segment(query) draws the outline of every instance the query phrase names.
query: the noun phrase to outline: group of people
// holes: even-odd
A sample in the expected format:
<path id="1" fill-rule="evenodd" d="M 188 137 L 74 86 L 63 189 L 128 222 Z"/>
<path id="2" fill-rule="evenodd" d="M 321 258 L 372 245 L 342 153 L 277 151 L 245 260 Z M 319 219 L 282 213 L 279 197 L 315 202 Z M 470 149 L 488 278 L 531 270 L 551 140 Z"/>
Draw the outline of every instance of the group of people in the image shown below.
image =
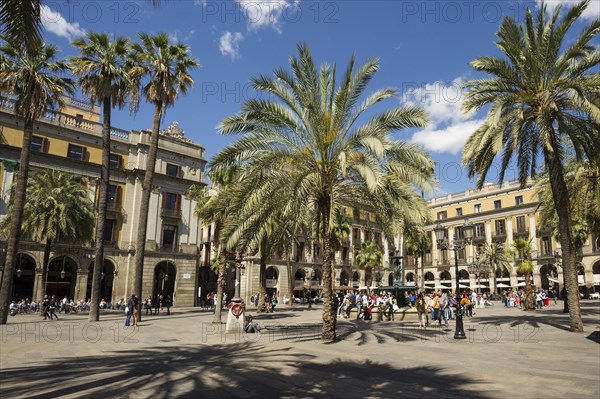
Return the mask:
<path id="1" fill-rule="evenodd" d="M 512 290 L 510 291 L 504 291 L 502 294 L 501 299 L 505 307 L 511 308 L 514 307 L 523 308 L 526 298 L 526 294 L 524 290 Z M 548 291 L 540 288 L 535 291 L 532 291 L 531 296 L 532 295 L 531 299 L 534 301 L 536 309 L 540 309 L 550 306 L 550 300 L 553 299 L 555 305 L 557 302 L 557 293 L 553 291 Z"/>
<path id="2" fill-rule="evenodd" d="M 383 291 L 378 294 L 374 293 L 369 295 L 364 291 L 352 292 L 345 295 L 339 292 L 336 296 L 336 303 L 339 304 L 337 313 L 339 317 L 349 318 L 351 314 L 352 309 L 357 308 L 357 319 L 370 320 L 372 319 L 373 308 L 377 307 L 379 312 L 389 320 L 394 320 L 394 311 L 398 309 L 395 298 L 391 295 Z"/>
<path id="3" fill-rule="evenodd" d="M 9 313 L 12 317 L 19 313 L 35 313 L 40 312 L 40 316 L 44 316 L 44 319 L 53 319 L 55 316 L 57 320 L 58 318 L 55 313 L 76 313 L 82 311 L 88 311 L 91 300 L 84 301 L 83 299 L 76 301 L 65 296 L 63 299 L 59 299 L 56 295 L 45 295 L 43 299 L 37 301 L 26 298 L 19 301 L 12 301 L 9 307 Z M 52 302 L 53 311 L 50 313 L 50 302 Z"/>

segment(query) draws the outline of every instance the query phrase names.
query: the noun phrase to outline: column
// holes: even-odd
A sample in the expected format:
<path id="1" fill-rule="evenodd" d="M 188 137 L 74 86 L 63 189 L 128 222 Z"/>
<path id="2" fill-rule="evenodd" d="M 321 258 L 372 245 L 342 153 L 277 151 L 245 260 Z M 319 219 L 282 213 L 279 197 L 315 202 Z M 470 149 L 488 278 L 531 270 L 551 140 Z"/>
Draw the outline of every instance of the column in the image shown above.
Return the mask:
<path id="1" fill-rule="evenodd" d="M 485 226 L 486 242 L 489 244 L 493 243 L 492 242 L 492 229 L 491 222 L 485 222 Z"/>
<path id="2" fill-rule="evenodd" d="M 41 268 L 35 268 L 34 287 L 33 291 L 35 296 L 30 299 L 37 301 L 36 302 L 42 299 L 45 293 L 42 291 L 44 291 L 43 282 L 42 277 L 43 279 L 43 269 Z"/>
<path id="3" fill-rule="evenodd" d="M 530 215 L 529 218 L 529 238 L 531 239 L 532 245 L 532 251 L 537 251 L 536 229 L 535 217 L 534 215 Z"/>
<path id="4" fill-rule="evenodd" d="M 513 241 L 513 219 L 512 217 L 508 217 L 506 220 L 507 240 L 509 246 L 512 245 Z"/>
<path id="5" fill-rule="evenodd" d="M 84 269 L 77 269 L 75 292 L 73 300 L 77 301 L 81 299 L 87 300 L 86 295 L 88 279 L 88 271 Z"/>

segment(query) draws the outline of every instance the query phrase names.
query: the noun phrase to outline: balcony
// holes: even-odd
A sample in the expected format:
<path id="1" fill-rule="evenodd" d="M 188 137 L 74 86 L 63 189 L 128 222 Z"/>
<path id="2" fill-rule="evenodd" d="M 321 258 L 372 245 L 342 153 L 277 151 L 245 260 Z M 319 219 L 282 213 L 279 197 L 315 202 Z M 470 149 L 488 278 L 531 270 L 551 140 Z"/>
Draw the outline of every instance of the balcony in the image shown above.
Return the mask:
<path id="1" fill-rule="evenodd" d="M 492 241 L 497 242 L 505 242 L 507 237 L 506 233 L 502 232 L 498 233 L 496 233 L 492 234 Z"/>
<path id="2" fill-rule="evenodd" d="M 115 214 L 121 214 L 122 212 L 122 207 L 120 203 L 108 203 L 107 206 L 107 212 Z"/>
<path id="3" fill-rule="evenodd" d="M 513 237 L 518 238 L 525 238 L 529 237 L 529 230 L 525 229 L 516 229 L 518 230 L 513 230 Z"/>
<path id="4" fill-rule="evenodd" d="M 176 209 L 162 208 L 161 211 L 161 218 L 177 219 L 181 219 L 181 209 Z"/>
<path id="5" fill-rule="evenodd" d="M 547 236 L 545 237 L 551 236 L 551 229 L 547 228 L 541 228 L 536 230 L 536 237 L 540 237 Z"/>

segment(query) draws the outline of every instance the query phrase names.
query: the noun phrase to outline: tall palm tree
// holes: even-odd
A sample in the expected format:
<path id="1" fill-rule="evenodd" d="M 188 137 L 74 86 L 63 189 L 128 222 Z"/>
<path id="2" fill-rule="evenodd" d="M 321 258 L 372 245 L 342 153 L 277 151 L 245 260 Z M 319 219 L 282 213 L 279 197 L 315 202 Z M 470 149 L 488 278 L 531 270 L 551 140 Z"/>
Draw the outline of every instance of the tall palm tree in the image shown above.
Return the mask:
<path id="1" fill-rule="evenodd" d="M 78 76 L 78 83 L 84 95 L 89 96 L 92 103 L 99 101 L 102 105 L 102 158 L 100 178 L 98 186 L 98 195 L 95 244 L 96 250 L 92 281 L 91 301 L 89 317 L 90 321 L 99 321 L 101 279 L 101 275 L 104 264 L 104 244 L 105 224 L 108 201 L 108 192 L 110 183 L 111 115 L 112 108 L 116 106 L 120 108 L 124 106 L 128 92 L 132 91 L 134 87 L 128 71 L 129 67 L 127 63 L 130 50 L 129 40 L 125 38 L 117 38 L 112 41 L 107 33 L 89 32 L 86 38 L 78 38 L 71 43 L 80 51 L 79 55 L 70 59 L 72 74 Z"/>
<path id="2" fill-rule="evenodd" d="M 427 252 L 431 250 L 432 246 L 431 240 L 425 229 L 419 226 L 408 226 L 408 228 L 404 230 L 404 239 L 405 237 L 404 245 L 407 255 L 413 256 L 415 258 L 421 258 L 420 273 L 415 273 L 421 276 L 419 283 L 419 287 L 422 291 L 424 288 L 424 274 L 425 256 Z"/>
<path id="3" fill-rule="evenodd" d="M 37 47 L 42 40 L 42 36 L 41 29 L 42 25 L 41 12 L 41 0 L 0 0 L 0 24 L 2 27 L 2 35 L 9 41 L 13 43 L 21 43 L 29 52 L 35 52 Z M 161 0 L 150 0 L 151 4 L 156 7 L 160 4 Z"/>
<path id="4" fill-rule="evenodd" d="M 54 60 L 59 50 L 54 46 L 40 43 L 35 50 L 27 52 L 17 43 L 6 42 L 0 49 L 0 92 L 10 101 L 14 98 L 14 108 L 15 116 L 24 121 L 24 133 L 19 162 L 19 168 L 14 192 L 13 205 L 10 221 L 13 233 L 9 236 L 4 269 L 0 291 L 0 324 L 6 324 L 8 315 L 13 278 L 13 272 L 16 267 L 16 255 L 20 239 L 23 213 L 28 176 L 31 140 L 34 127 L 34 121 L 42 116 L 48 110 L 58 110 L 63 104 L 62 95 L 74 93 L 73 82 L 60 74 L 68 70 L 66 62 Z"/>
<path id="5" fill-rule="evenodd" d="M 501 276 L 504 271 L 511 273 L 512 267 L 511 261 L 514 259 L 512 253 L 506 249 L 503 243 L 494 242 L 490 244 L 486 243 L 481 253 L 479 253 L 480 263 L 490 265 L 491 274 L 495 275 L 499 272 Z"/>
<path id="6" fill-rule="evenodd" d="M 189 46 L 182 44 L 170 44 L 168 35 L 164 33 L 153 36 L 143 33 L 139 33 L 140 43 L 132 44 L 132 57 L 134 61 L 133 76 L 142 83 L 142 92 L 147 102 L 154 104 L 154 113 L 152 130 L 142 189 L 142 195 L 140 202 L 136 246 L 133 292 L 140 298 L 142 294 L 143 267 L 147 228 L 148 213 L 154 175 L 155 171 L 161 121 L 168 107 L 172 107 L 180 94 L 185 95 L 193 85 L 193 80 L 190 74 L 191 70 L 198 66 L 197 61 L 191 56 Z"/>
<path id="7" fill-rule="evenodd" d="M 382 252 L 376 242 L 370 241 L 362 242 L 360 250 L 357 249 L 354 254 L 357 267 L 360 269 L 366 270 L 374 268 L 382 264 L 383 256 Z"/>
<path id="8" fill-rule="evenodd" d="M 42 26 L 41 13 L 41 0 L 22 1 L 20 0 L 0 0 L 0 20 L 2 27 L 2 34 L 10 43 L 19 43 L 24 47 L 24 51 L 35 53 L 37 48 L 42 41 L 41 24 Z"/>
<path id="9" fill-rule="evenodd" d="M 59 241 L 75 243 L 83 243 L 91 241 L 94 223 L 93 205 L 89 198 L 88 189 L 82 177 L 48 169 L 35 172 L 28 181 L 26 193 L 27 201 L 24 207 L 23 215 L 22 232 L 39 242 L 45 241 L 41 280 L 42 284 L 38 284 L 34 298 L 42 298 L 46 290 L 45 284 L 49 258 L 53 242 Z M 10 235 L 10 219 L 4 218 L 1 228 L 4 236 Z M 11 200 L 8 211 L 11 212 L 12 204 Z"/>
<path id="10" fill-rule="evenodd" d="M 283 68 L 276 69 L 273 77 L 261 75 L 252 79 L 254 89 L 268 94 L 271 99 L 251 99 L 245 102 L 240 113 L 226 118 L 219 124 L 223 134 L 242 134 L 241 138 L 220 151 L 210 162 L 210 167 L 218 170 L 238 166 L 246 178 L 256 183 L 247 187 L 257 219 L 273 213 L 287 214 L 291 220 L 300 220 L 306 217 L 307 209 L 315 209 L 320 220 L 323 254 L 323 294 L 324 298 L 322 339 L 325 343 L 335 340 L 335 311 L 332 285 L 333 263 L 332 229 L 334 213 L 344 205 L 376 213 L 385 233 L 393 234 L 393 230 L 398 231 L 403 218 L 419 220 L 428 213 L 425 202 L 416 194 L 411 184 L 426 186 L 432 177 L 423 171 L 431 169 L 432 161 L 422 148 L 395 140 L 390 133 L 405 128 L 426 126 L 427 116 L 422 109 L 409 106 L 395 107 L 373 116 L 361 125 L 356 122 L 377 102 L 396 97 L 396 90 L 389 88 L 379 90 L 360 101 L 368 84 L 379 68 L 378 59 L 373 59 L 357 67 L 352 58 L 340 82 L 336 81 L 336 66 L 323 65 L 318 71 L 307 45 L 298 44 L 298 56 L 290 59 L 291 73 Z M 269 205 L 274 202 L 278 209 L 272 209 Z"/>
<path id="11" fill-rule="evenodd" d="M 536 173 L 538 155 L 542 155 L 548 172 L 554 203 L 558 216 L 565 279 L 570 315 L 570 327 L 572 331 L 584 331 L 580 312 L 575 253 L 572 241 L 570 209 L 567 184 L 565 183 L 563 162 L 571 146 L 574 156 L 581 158 L 584 154 L 591 158 L 600 151 L 600 132 L 591 125 L 600 123 L 600 111 L 598 96 L 600 81 L 597 67 L 600 62 L 600 50 L 592 44 L 600 31 L 600 18 L 588 24 L 574 40 L 567 42 L 566 36 L 590 2 L 586 0 L 568 10 L 559 22 L 560 6 L 548 18 L 545 5 L 540 8 L 535 18 L 529 9 L 525 17 L 525 25 L 519 26 L 510 16 L 504 19 L 498 32 L 499 40 L 496 44 L 506 57 L 479 57 L 469 64 L 477 70 L 491 75 L 490 79 L 478 79 L 464 83 L 467 90 L 463 107 L 469 114 L 489 105 L 487 119 L 469 139 L 463 153 L 463 162 L 468 168 L 471 177 L 478 173 L 477 186 L 481 188 L 496 155 L 502 153 L 499 181 L 503 180 L 505 172 L 512 159 L 516 157 L 520 181 L 523 186 L 529 176 Z"/>
<path id="12" fill-rule="evenodd" d="M 533 301 L 531 279 L 533 271 L 533 263 L 530 258 L 532 247 L 532 243 L 531 239 L 523 239 L 519 238 L 514 240 L 513 247 L 519 257 L 520 261 L 517 267 L 517 272 L 525 274 L 525 290 L 526 296 L 523 310 L 531 310 L 535 309 Z"/>
<path id="13" fill-rule="evenodd" d="M 572 222 L 572 233 L 574 246 L 576 251 L 581 250 L 590 233 L 600 236 L 600 155 L 596 159 L 579 161 L 571 160 L 565 166 L 565 180 L 568 188 L 570 211 Z M 536 193 L 540 199 L 540 204 L 538 208 L 540 212 L 540 224 L 551 229 L 556 237 L 559 238 L 558 217 L 553 203 L 552 194 L 547 176 L 545 172 L 536 182 L 535 187 Z"/>

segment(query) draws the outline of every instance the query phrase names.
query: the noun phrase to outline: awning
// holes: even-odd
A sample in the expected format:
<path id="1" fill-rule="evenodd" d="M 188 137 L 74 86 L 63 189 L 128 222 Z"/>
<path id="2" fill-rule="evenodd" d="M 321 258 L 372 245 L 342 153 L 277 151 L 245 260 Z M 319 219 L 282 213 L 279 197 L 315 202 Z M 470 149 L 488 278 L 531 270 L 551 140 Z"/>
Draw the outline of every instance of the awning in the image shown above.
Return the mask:
<path id="1" fill-rule="evenodd" d="M 510 288 L 510 285 L 504 284 L 505 283 L 500 283 L 495 286 L 498 288 Z"/>
<path id="2" fill-rule="evenodd" d="M 551 282 L 555 283 L 559 283 L 559 280 L 558 279 L 550 278 L 549 276 L 548 280 Z"/>
<path id="3" fill-rule="evenodd" d="M 450 289 L 450 287 L 443 285 L 437 285 L 432 288 L 439 289 Z"/>

